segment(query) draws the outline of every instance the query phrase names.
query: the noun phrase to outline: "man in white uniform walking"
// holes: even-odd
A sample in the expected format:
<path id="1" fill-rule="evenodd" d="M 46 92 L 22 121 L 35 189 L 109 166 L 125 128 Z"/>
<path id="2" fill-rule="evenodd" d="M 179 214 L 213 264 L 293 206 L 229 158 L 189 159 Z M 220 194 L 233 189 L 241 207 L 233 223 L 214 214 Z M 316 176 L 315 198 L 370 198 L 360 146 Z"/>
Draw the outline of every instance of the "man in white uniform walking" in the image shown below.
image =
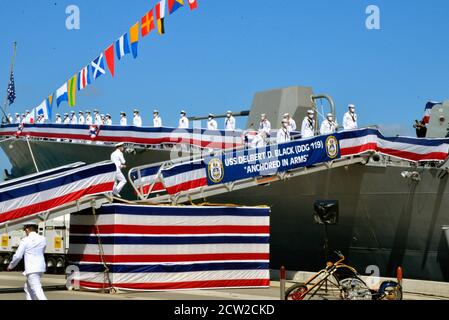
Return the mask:
<path id="1" fill-rule="evenodd" d="M 122 172 L 122 169 L 126 168 L 126 162 L 124 158 L 123 151 L 124 153 L 124 143 L 120 143 L 115 146 L 116 150 L 111 154 L 111 161 L 115 163 L 116 167 L 116 177 L 113 191 L 113 195 L 116 197 L 121 198 L 120 194 L 127 182 L 126 178 L 125 177 Z"/>
<path id="2" fill-rule="evenodd" d="M 38 226 L 34 224 L 28 224 L 24 226 L 24 230 L 27 236 L 21 242 L 8 268 L 8 271 L 12 271 L 23 258 L 25 263 L 25 270 L 24 274 L 27 278 L 24 288 L 27 300 L 47 300 L 42 288 L 41 281 L 41 277 L 46 271 L 46 265 L 44 257 L 46 246 L 46 238 L 37 234 Z"/>

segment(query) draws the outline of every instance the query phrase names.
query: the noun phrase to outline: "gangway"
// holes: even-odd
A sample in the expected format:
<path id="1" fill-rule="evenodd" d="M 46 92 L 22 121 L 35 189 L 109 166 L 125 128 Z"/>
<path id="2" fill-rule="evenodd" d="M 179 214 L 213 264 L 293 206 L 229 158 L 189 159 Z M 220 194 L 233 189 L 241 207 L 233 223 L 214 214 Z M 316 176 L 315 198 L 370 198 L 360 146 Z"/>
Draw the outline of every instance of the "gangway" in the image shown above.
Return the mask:
<path id="1" fill-rule="evenodd" d="M 378 129 L 366 128 L 290 142 L 278 145 L 276 144 L 257 149 L 249 149 L 241 148 L 229 151 L 216 151 L 198 156 L 170 161 L 134 168 L 129 171 L 129 180 L 141 202 L 157 204 L 180 204 L 240 190 L 285 181 L 300 176 L 357 164 L 365 165 L 372 161 L 374 165 L 393 165 L 392 159 L 407 163 L 411 166 L 440 166 L 448 159 L 449 149 L 449 139 L 421 139 L 402 137 L 387 138 L 382 135 Z"/>
<path id="2" fill-rule="evenodd" d="M 115 178 L 116 166 L 108 161 L 89 165 L 82 163 L 77 163 L 17 179 L 0 184 L 0 233 L 6 233 L 20 229 L 23 223 L 39 223 L 77 212 L 92 207 L 97 209 L 113 200 L 109 196 L 112 191 Z"/>

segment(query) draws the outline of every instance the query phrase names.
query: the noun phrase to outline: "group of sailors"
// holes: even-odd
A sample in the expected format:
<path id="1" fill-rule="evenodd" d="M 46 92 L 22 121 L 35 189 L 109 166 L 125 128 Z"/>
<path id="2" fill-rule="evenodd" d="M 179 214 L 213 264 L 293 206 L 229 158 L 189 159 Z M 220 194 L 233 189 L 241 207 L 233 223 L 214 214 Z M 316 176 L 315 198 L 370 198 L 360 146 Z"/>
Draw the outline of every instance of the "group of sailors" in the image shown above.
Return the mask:
<path id="1" fill-rule="evenodd" d="M 292 134 L 296 132 L 304 139 L 310 138 L 316 135 L 325 135 L 332 134 L 338 131 L 339 126 L 332 113 L 327 114 L 326 118 L 321 124 L 319 132 L 316 131 L 315 111 L 309 109 L 302 123 L 300 133 L 297 129 L 297 126 L 295 121 L 290 114 L 284 114 L 281 124 L 281 128 L 277 131 L 276 142 L 277 144 L 288 142 L 292 140 Z M 245 136 L 250 147 L 262 147 L 266 145 L 267 137 L 270 137 L 271 129 L 271 124 L 267 118 L 266 114 L 262 114 L 259 129 L 256 134 L 248 134 Z M 358 128 L 356 109 L 354 105 L 350 104 L 348 107 L 348 111 L 344 116 L 342 125 L 344 130 L 353 130 Z"/>
<path id="2" fill-rule="evenodd" d="M 63 118 L 60 114 L 56 114 L 55 124 L 64 125 L 104 125 L 109 126 L 113 125 L 112 116 L 109 114 L 100 114 L 99 110 L 95 109 L 92 114 L 88 109 L 86 112 L 79 111 L 77 116 L 75 110 L 70 113 L 65 113 Z M 315 110 L 309 110 L 307 115 L 302 122 L 300 133 L 303 138 L 309 138 L 319 134 L 323 135 L 335 133 L 338 129 L 338 125 L 331 113 L 327 114 L 326 118 L 321 124 L 319 132 L 315 131 L 316 125 L 315 114 Z M 280 128 L 277 133 L 277 142 L 280 143 L 290 141 L 293 132 L 298 132 L 297 124 L 290 114 L 286 113 L 283 117 Z M 257 144 L 261 143 L 271 136 L 271 132 L 272 128 L 266 114 L 262 114 L 257 135 L 252 134 L 252 140 Z M 25 123 L 33 123 L 42 124 L 46 122 L 44 115 L 38 115 L 37 119 L 33 119 L 31 114 L 27 109 L 26 113 L 21 116 L 17 113 L 14 121 L 12 115 L 8 115 L 9 122 L 18 124 Z M 350 130 L 358 128 L 356 109 L 354 105 L 350 104 L 348 110 L 343 119 L 343 126 L 344 130 Z M 224 121 L 224 131 L 236 131 L 236 121 L 232 111 L 227 111 L 226 117 Z M 186 111 L 181 110 L 178 129 L 186 129 L 190 128 L 190 122 Z M 132 125 L 136 127 L 143 127 L 143 121 L 139 110 L 135 109 L 133 113 Z M 207 130 L 219 130 L 219 125 L 215 118 L 214 114 L 209 114 L 207 125 Z M 163 122 L 158 110 L 153 110 L 153 127 L 158 128 L 163 127 Z M 120 112 L 120 126 L 129 126 L 126 112 Z"/>

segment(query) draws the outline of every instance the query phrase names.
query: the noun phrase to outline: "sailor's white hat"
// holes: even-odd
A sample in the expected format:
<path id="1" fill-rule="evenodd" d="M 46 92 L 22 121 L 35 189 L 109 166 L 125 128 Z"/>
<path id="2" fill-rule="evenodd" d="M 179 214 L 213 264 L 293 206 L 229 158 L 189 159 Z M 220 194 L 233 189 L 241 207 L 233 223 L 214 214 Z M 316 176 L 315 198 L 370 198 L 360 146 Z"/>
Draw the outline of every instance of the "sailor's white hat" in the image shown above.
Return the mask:
<path id="1" fill-rule="evenodd" d="M 153 114 L 159 114 L 159 110 L 155 109 L 153 112 Z"/>
<path id="2" fill-rule="evenodd" d="M 266 116 L 265 112 L 264 114 L 261 114 L 261 117 L 266 117 Z"/>
<path id="3" fill-rule="evenodd" d="M 185 110 L 183 110 L 179 113 L 182 114 L 187 114 Z"/>
<path id="4" fill-rule="evenodd" d="M 127 114 L 123 111 L 121 111 L 120 113 L 121 115 L 125 115 Z"/>
<path id="5" fill-rule="evenodd" d="M 123 147 L 125 145 L 122 141 L 122 143 L 117 143 L 115 146 L 115 148 Z"/>
<path id="6" fill-rule="evenodd" d="M 353 104 L 350 104 L 349 103 L 348 108 L 352 109 L 350 108 L 354 108 L 355 110 L 355 105 Z"/>
<path id="7" fill-rule="evenodd" d="M 333 117 L 333 114 L 332 113 L 328 113 L 327 116 L 328 117 Z"/>
<path id="8" fill-rule="evenodd" d="M 228 110 L 227 113 L 228 114 L 232 114 L 232 111 Z"/>
<path id="9" fill-rule="evenodd" d="M 309 114 L 313 114 L 316 113 L 312 110 L 308 110 L 307 114 L 308 113 Z"/>
<path id="10" fill-rule="evenodd" d="M 140 113 L 141 112 L 137 109 L 133 109 L 135 110 L 132 112 L 136 113 Z"/>
<path id="11" fill-rule="evenodd" d="M 209 117 L 215 117 L 215 115 L 211 113 L 210 112 Z"/>

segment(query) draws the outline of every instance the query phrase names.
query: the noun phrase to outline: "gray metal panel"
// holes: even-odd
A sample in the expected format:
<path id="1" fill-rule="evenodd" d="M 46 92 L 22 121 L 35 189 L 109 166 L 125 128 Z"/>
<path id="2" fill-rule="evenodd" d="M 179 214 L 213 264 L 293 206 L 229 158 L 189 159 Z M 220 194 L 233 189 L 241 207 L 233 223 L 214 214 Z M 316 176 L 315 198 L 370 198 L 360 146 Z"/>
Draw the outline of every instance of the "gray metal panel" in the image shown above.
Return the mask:
<path id="1" fill-rule="evenodd" d="M 449 101 L 445 101 L 442 105 L 437 105 L 432 109 L 430 123 L 429 122 L 428 127 L 427 138 L 442 138 L 448 136 L 449 122 Z"/>
<path id="2" fill-rule="evenodd" d="M 284 114 L 290 113 L 299 126 L 305 116 L 306 116 L 307 110 L 313 108 L 313 103 L 310 97 L 313 95 L 313 91 L 311 87 L 298 87 L 290 87 L 282 89 L 269 90 L 267 91 L 256 93 L 248 120 L 247 125 L 248 128 L 258 128 L 261 114 L 265 113 L 270 121 L 273 129 L 279 128 Z"/>

